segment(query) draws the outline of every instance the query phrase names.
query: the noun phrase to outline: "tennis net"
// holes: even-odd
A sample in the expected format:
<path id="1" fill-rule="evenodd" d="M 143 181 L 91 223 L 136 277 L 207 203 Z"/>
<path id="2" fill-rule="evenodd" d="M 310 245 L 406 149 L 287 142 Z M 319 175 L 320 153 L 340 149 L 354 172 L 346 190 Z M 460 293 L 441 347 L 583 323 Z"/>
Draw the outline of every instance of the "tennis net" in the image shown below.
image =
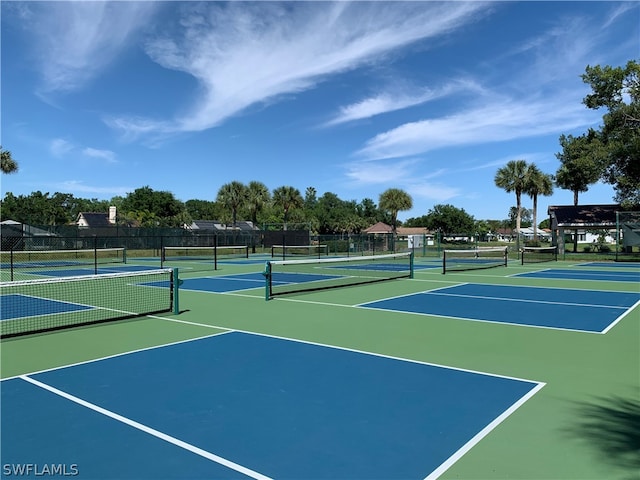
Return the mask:
<path id="1" fill-rule="evenodd" d="M 265 297 L 268 301 L 275 296 L 378 282 L 402 278 L 413 278 L 413 256 L 411 252 L 403 253 L 372 256 L 348 257 L 321 259 L 303 259 L 266 262 L 264 274 L 266 278 Z"/>
<path id="2" fill-rule="evenodd" d="M 177 273 L 172 268 L 146 271 L 17 281 L 0 283 L 0 337 L 5 338 L 102 322 L 165 312 L 178 312 L 178 287 Z"/>
<path id="3" fill-rule="evenodd" d="M 284 259 L 294 257 L 294 258 L 309 257 L 321 258 L 323 256 L 329 256 L 329 249 L 327 244 L 318 244 L 316 245 L 272 245 L 271 250 L 271 258 L 280 258 Z"/>
<path id="4" fill-rule="evenodd" d="M 42 250 L 13 250 L 0 252 L 0 266 L 2 270 L 11 272 L 9 280 L 14 280 L 17 272 L 28 269 L 37 274 L 34 269 L 46 270 L 61 269 L 76 267 L 83 267 L 88 265 L 94 267 L 93 274 L 97 273 L 97 265 L 120 263 L 126 263 L 126 248 L 94 248 L 89 249 Z"/>
<path id="5" fill-rule="evenodd" d="M 453 271 L 465 271 L 503 266 L 507 266 L 508 256 L 508 252 L 506 247 L 486 247 L 488 248 L 466 249 L 460 249 L 444 250 L 443 255 L 443 274 Z"/>
<path id="6" fill-rule="evenodd" d="M 205 265 L 213 266 L 214 269 L 218 269 L 218 261 L 221 260 L 237 258 L 249 258 L 249 247 L 245 245 L 228 246 L 163 246 L 161 256 L 161 268 L 170 264 L 174 265 L 175 262 L 190 261 L 200 262 Z"/>
<path id="7" fill-rule="evenodd" d="M 557 246 L 551 246 L 549 247 L 523 247 L 521 251 L 521 264 L 523 265 L 529 263 L 537 263 L 553 261 L 557 261 Z"/>

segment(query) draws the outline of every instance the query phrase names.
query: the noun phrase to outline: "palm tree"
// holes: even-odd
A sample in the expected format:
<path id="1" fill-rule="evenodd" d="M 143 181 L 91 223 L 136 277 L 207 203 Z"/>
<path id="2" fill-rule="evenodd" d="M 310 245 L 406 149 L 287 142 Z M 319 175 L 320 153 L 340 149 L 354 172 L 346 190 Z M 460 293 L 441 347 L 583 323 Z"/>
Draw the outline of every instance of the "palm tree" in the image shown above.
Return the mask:
<path id="1" fill-rule="evenodd" d="M 0 172 L 7 174 L 15 172 L 18 170 L 18 166 L 17 162 L 13 159 L 10 151 L 2 149 L 0 144 Z"/>
<path id="2" fill-rule="evenodd" d="M 284 221 L 284 230 L 287 231 L 287 225 L 288 215 L 291 209 L 295 208 L 299 208 L 303 206 L 304 201 L 299 190 L 291 186 L 283 186 L 276 188 L 273 192 L 273 204 L 280 207 L 284 213 L 283 219 Z"/>
<path id="3" fill-rule="evenodd" d="M 516 207 L 517 211 L 516 220 L 516 245 L 519 249 L 519 238 L 521 223 L 521 197 L 526 185 L 527 162 L 524 160 L 512 160 L 507 163 L 507 165 L 499 169 L 496 173 L 494 180 L 496 186 L 503 189 L 508 193 L 515 192 L 516 198 Z"/>
<path id="4" fill-rule="evenodd" d="M 257 214 L 270 202 L 270 193 L 266 185 L 258 181 L 252 181 L 248 184 L 247 193 L 247 204 L 250 211 L 251 220 L 255 228 L 257 222 Z"/>
<path id="5" fill-rule="evenodd" d="M 246 203 L 247 197 L 247 189 L 241 182 L 233 181 L 223 185 L 219 190 L 217 196 L 217 201 L 225 208 L 231 210 L 233 228 L 235 228 L 237 220 L 237 211 Z"/>
<path id="6" fill-rule="evenodd" d="M 395 188 L 390 188 L 380 194 L 379 201 L 379 208 L 391 214 L 391 220 L 394 237 L 395 237 L 397 220 L 397 215 L 399 211 L 403 211 L 410 210 L 413 205 L 411 196 L 403 190 Z"/>
<path id="7" fill-rule="evenodd" d="M 533 207 L 533 222 L 534 236 L 533 240 L 537 242 L 537 201 L 538 195 L 549 196 L 553 194 L 553 178 L 551 175 L 541 172 L 535 164 L 528 165 L 526 174 L 527 178 L 527 182 L 525 186 L 525 193 L 529 195 L 532 199 Z"/>

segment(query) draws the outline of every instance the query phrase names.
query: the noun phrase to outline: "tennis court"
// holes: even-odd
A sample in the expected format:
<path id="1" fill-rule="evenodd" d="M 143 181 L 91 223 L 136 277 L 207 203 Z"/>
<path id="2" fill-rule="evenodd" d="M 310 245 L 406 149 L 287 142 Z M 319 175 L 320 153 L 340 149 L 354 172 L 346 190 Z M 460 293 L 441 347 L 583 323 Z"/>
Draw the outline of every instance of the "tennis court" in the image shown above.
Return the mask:
<path id="1" fill-rule="evenodd" d="M 104 450 L 92 444 L 96 436 L 108 451 L 111 445 L 129 445 L 128 457 L 139 450 L 143 456 L 128 473 L 138 478 L 181 478 L 187 464 L 190 478 L 238 477 L 273 478 L 424 478 L 435 471 L 471 441 L 488 432 L 541 387 L 538 383 L 418 363 L 312 344 L 235 332 L 7 380 L 3 384 L 4 407 L 26 415 L 13 415 L 3 427 L 13 441 L 3 453 L 3 461 L 46 463 L 49 457 L 73 458 L 84 476 L 115 478 L 121 465 L 104 461 Z M 77 416 L 86 417 L 89 424 L 71 434 L 63 427 Z M 54 416 L 29 415 L 30 411 L 54 404 Z M 437 433 L 443 430 L 450 432 L 444 443 Z M 208 364 L 207 377 L 195 373 Z M 36 450 L 35 458 L 25 452 Z M 42 439 L 34 445 L 33 436 Z"/>
<path id="2" fill-rule="evenodd" d="M 640 270 L 634 271 L 630 271 L 621 269 L 617 269 L 609 271 L 603 270 L 589 270 L 585 269 L 577 270 L 571 269 L 554 268 L 531 272 L 518 273 L 516 276 L 536 278 L 555 278 L 569 280 L 603 281 L 622 282 L 632 282 L 636 284 L 640 281 Z"/>
<path id="3" fill-rule="evenodd" d="M 640 293 L 578 290 L 572 289 L 473 284 L 462 284 L 413 294 L 401 296 L 360 305 L 364 308 L 371 308 L 426 315 L 436 315 L 462 319 L 495 322 L 524 326 L 552 328 L 604 333 L 640 303 Z"/>
<path id="4" fill-rule="evenodd" d="M 586 267 L 566 262 L 521 265 L 515 261 L 487 269 L 486 259 L 470 259 L 472 271 L 443 270 L 441 261 L 403 256 L 341 262 L 285 263 L 252 256 L 221 261 L 225 268 L 203 272 L 180 266 L 180 281 L 173 270 L 137 269 L 136 262 L 106 267 L 134 271 L 96 276 L 56 276 L 2 288 L 1 325 L 3 334 L 45 317 L 55 327 L 79 322 L 81 327 L 2 339 L 2 467 L 36 478 L 38 472 L 76 473 L 80 478 L 253 478 L 544 479 L 627 478 L 634 471 L 633 446 L 622 442 L 603 456 L 599 445 L 632 428 L 622 418 L 636 404 L 640 387 L 640 282 L 611 280 L 609 276 L 578 283 L 569 275 L 552 277 L 526 275 L 552 270 L 636 273 L 613 264 Z M 173 302 L 179 290 L 179 310 Z"/>

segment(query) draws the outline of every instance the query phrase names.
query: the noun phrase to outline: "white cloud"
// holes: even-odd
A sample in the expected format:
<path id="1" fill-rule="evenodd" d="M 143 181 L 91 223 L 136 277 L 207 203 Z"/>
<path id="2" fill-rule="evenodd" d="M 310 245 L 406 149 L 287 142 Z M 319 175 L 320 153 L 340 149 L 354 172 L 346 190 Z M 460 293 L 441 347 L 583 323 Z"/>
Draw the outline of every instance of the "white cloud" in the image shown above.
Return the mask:
<path id="1" fill-rule="evenodd" d="M 70 142 L 64 139 L 56 138 L 51 141 L 49 145 L 49 149 L 52 155 L 56 157 L 62 157 L 68 154 L 74 150 L 75 146 Z"/>
<path id="2" fill-rule="evenodd" d="M 360 185 L 375 185 L 399 182 L 411 177 L 413 170 L 413 166 L 417 162 L 414 160 L 406 160 L 399 162 L 354 162 L 347 166 L 346 177 L 355 184 Z"/>
<path id="3" fill-rule="evenodd" d="M 271 3 L 213 2 L 192 7 L 180 19 L 181 33 L 179 37 L 162 37 L 148 42 L 146 49 L 150 57 L 163 67 L 184 72 L 197 79 L 202 93 L 187 112 L 170 121 L 122 117 L 109 119 L 107 123 L 131 136 L 146 134 L 204 130 L 215 126 L 252 105 L 273 100 L 285 94 L 295 93 L 311 88 L 326 77 L 364 65 L 416 41 L 440 36 L 478 19 L 479 14 L 486 6 L 480 2 L 412 2 L 402 3 L 388 2 L 354 3 L 294 2 L 279 4 Z"/>
<path id="4" fill-rule="evenodd" d="M 135 187 L 111 186 L 100 186 L 86 185 L 82 180 L 68 180 L 51 185 L 51 187 L 57 191 L 68 192 L 74 194 L 93 194 L 103 196 L 124 196 L 130 192 L 134 191 Z"/>
<path id="5" fill-rule="evenodd" d="M 29 14 L 22 12 L 21 17 L 34 42 L 35 53 L 43 78 L 42 93 L 75 90 L 93 78 L 109 64 L 126 45 L 131 36 L 149 21 L 149 17 L 155 9 L 155 2 L 125 2 L 69 1 L 67 2 L 36 2 L 28 4 Z"/>
<path id="6" fill-rule="evenodd" d="M 418 197 L 434 201 L 435 203 L 444 202 L 461 195 L 460 189 L 455 187 L 451 187 L 444 185 L 427 182 L 420 182 L 407 185 L 407 192 L 414 197 Z"/>
<path id="7" fill-rule="evenodd" d="M 104 160 L 108 163 L 115 163 L 117 162 L 116 158 L 116 154 L 112 151 L 108 150 L 103 150 L 87 147 L 82 150 L 83 155 L 88 157 L 100 159 Z"/>
<path id="8" fill-rule="evenodd" d="M 507 99 L 491 101 L 484 105 L 458 112 L 449 116 L 407 123 L 386 132 L 381 133 L 371 139 L 355 154 L 369 160 L 410 156 L 445 147 L 489 143 L 550 134 L 559 134 L 564 131 L 590 126 L 597 122 L 598 115 L 586 110 L 579 100 L 566 102 L 566 97 L 559 96 L 555 98 L 546 98 L 539 100 L 533 98 L 523 99 Z"/>
<path id="9" fill-rule="evenodd" d="M 408 86 L 399 89 L 395 86 L 384 92 L 349 105 L 341 107 L 338 114 L 331 120 L 327 122 L 324 126 L 332 126 L 352 121 L 369 118 L 374 116 L 407 108 L 455 94 L 461 94 L 466 91 L 470 92 L 481 93 L 483 89 L 472 81 L 459 80 L 449 83 L 437 89 L 424 88 L 420 89 Z M 417 89 L 418 93 L 414 93 Z"/>

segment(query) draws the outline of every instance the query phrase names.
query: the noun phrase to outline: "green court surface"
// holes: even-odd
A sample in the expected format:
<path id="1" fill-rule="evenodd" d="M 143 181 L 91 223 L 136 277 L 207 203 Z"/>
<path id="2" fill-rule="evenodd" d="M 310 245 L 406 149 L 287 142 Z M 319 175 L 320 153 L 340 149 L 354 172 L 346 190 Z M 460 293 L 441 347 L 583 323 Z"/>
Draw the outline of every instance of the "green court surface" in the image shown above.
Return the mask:
<path id="1" fill-rule="evenodd" d="M 524 277 L 517 274 L 549 268 L 616 271 L 616 264 L 586 267 L 567 262 L 558 262 L 521 266 L 514 260 L 509 266 L 442 275 L 442 268 L 416 268 L 414 278 L 282 296 L 266 302 L 264 286 L 220 293 L 182 289 L 180 293 L 180 313 L 153 316 L 1 340 L 1 377 L 6 378 L 230 330 L 259 333 L 450 367 L 540 382 L 543 387 L 441 474 L 441 479 L 637 479 L 640 461 L 638 430 L 640 423 L 640 306 L 636 302 L 605 334 L 426 314 L 358 307 L 371 302 L 464 284 L 503 285 L 640 294 L 639 282 L 577 281 L 572 279 Z M 186 262 L 180 273 L 182 280 L 207 276 L 226 276 L 261 272 L 265 265 L 250 258 L 247 262 L 223 263 L 218 270 L 196 271 Z M 490 304 L 490 308 L 508 309 L 515 318 L 534 318 L 538 313 L 535 303 L 513 301 Z M 436 262 L 416 258 L 416 266 L 432 265 Z M 207 364 L 196 374 L 207 375 Z M 572 303 L 572 297 L 562 301 Z"/>

